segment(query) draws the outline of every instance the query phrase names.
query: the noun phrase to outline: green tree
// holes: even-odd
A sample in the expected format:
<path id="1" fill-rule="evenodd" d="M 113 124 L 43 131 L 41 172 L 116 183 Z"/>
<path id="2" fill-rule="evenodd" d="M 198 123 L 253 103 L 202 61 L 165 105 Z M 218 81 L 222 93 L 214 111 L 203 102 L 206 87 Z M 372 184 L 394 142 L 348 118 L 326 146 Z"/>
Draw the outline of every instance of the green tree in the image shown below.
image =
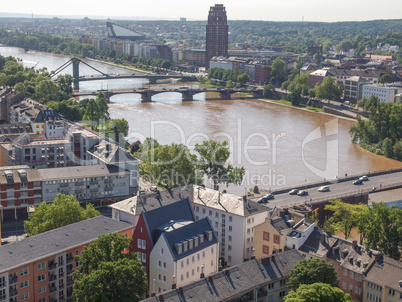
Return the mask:
<path id="1" fill-rule="evenodd" d="M 40 206 L 36 208 L 34 212 L 30 216 L 28 220 L 24 222 L 24 226 L 25 232 L 31 236 L 35 235 L 70 224 L 100 215 L 100 213 L 94 209 L 94 207 L 90 204 L 87 205 L 86 209 L 82 208 L 76 198 L 72 195 L 57 194 L 57 195 L 53 203 L 48 203 L 42 202 Z"/>
<path id="2" fill-rule="evenodd" d="M 128 121 L 126 119 L 122 118 L 123 119 L 111 119 L 106 122 L 106 134 L 114 140 L 121 143 L 122 146 L 125 142 L 124 137 L 128 135 L 129 127 Z"/>
<path id="3" fill-rule="evenodd" d="M 187 146 L 180 144 L 172 144 L 170 145 L 160 145 L 148 151 L 147 159 L 145 163 L 147 171 L 151 173 L 154 178 L 154 183 L 159 183 L 166 186 L 171 187 L 184 186 L 190 184 L 201 184 L 202 182 L 198 172 L 196 164 L 197 160 L 196 156 L 191 154 Z"/>
<path id="4" fill-rule="evenodd" d="M 284 302 L 353 302 L 349 294 L 345 294 L 342 290 L 338 288 L 325 283 L 315 283 L 310 285 L 305 284 L 301 285 L 297 290 L 291 290 L 285 298 L 284 297 Z"/>
<path id="5" fill-rule="evenodd" d="M 368 211 L 361 214 L 358 219 L 358 230 L 363 236 L 363 242 L 371 248 L 378 250 L 396 260 L 401 261 L 402 224 L 402 210 L 393 205 L 389 210 L 386 203 L 380 202 L 382 203 L 373 203 L 372 207 L 369 207 Z"/>
<path id="6" fill-rule="evenodd" d="M 271 78 L 270 82 L 275 84 L 279 84 L 283 83 L 286 79 L 285 63 L 279 58 L 276 58 L 273 62 L 271 66 Z"/>
<path id="7" fill-rule="evenodd" d="M 331 286 L 336 286 L 338 281 L 338 277 L 334 267 L 332 264 L 320 259 L 301 259 L 291 271 L 289 280 L 287 281 L 289 289 L 295 290 L 303 284 L 311 284 L 319 282 L 325 283 Z"/>
<path id="8" fill-rule="evenodd" d="M 266 98 L 271 98 L 273 97 L 275 92 L 275 87 L 271 84 L 267 84 L 269 85 L 265 85 L 263 91 L 263 96 Z"/>
<path id="9" fill-rule="evenodd" d="M 334 230 L 343 232 L 346 239 L 349 238 L 352 228 L 357 227 L 358 221 L 358 215 L 367 211 L 369 206 L 363 204 L 355 205 L 343 202 L 339 199 L 330 201 L 327 205 L 326 204 L 324 209 L 332 212 L 330 218 L 328 219 L 329 223 Z"/>
<path id="10" fill-rule="evenodd" d="M 388 74 L 385 74 L 383 75 L 379 78 L 378 83 L 391 83 L 393 82 L 393 78 L 392 75 Z"/>
<path id="11" fill-rule="evenodd" d="M 141 161 L 146 161 L 146 160 L 148 156 L 148 151 L 152 149 L 156 148 L 160 145 L 159 144 L 156 139 L 148 137 L 144 141 L 139 147 L 137 151 L 133 153 L 133 156 Z"/>
<path id="12" fill-rule="evenodd" d="M 139 301 L 147 291 L 147 279 L 144 273 L 142 264 L 136 260 L 136 254 L 131 252 L 126 252 L 130 247 L 131 238 L 127 238 L 121 234 L 110 233 L 101 235 L 97 240 L 91 243 L 88 247 L 84 247 L 82 256 L 76 256 L 75 259 L 83 265 L 73 273 L 74 283 L 74 287 L 73 294 L 76 301 L 114 301 L 118 302 L 123 301 Z"/>
<path id="13" fill-rule="evenodd" d="M 317 98 L 322 99 L 332 100 L 333 99 L 339 99 L 342 93 L 342 89 L 341 84 L 337 83 L 336 79 L 331 76 L 328 76 L 324 78 L 324 79 L 321 83 L 317 83 L 316 88 L 315 86 L 315 91 Z"/>
<path id="14" fill-rule="evenodd" d="M 230 155 L 230 153 L 228 144 L 227 140 L 221 143 L 212 140 L 204 141 L 202 144 L 196 144 L 195 151 L 199 153 L 200 157 L 199 162 L 199 169 L 211 179 L 214 187 L 214 189 L 219 189 L 218 184 L 223 183 L 227 185 L 227 186 L 231 183 L 238 185 L 240 185 L 243 179 L 245 172 L 244 167 L 236 168 L 231 165 L 226 165 Z"/>
<path id="15" fill-rule="evenodd" d="M 98 92 L 96 99 L 96 103 L 98 110 L 98 114 L 99 118 L 105 121 L 109 120 L 110 118 L 110 116 L 108 110 L 108 105 L 106 95 L 102 92 Z"/>
<path id="16" fill-rule="evenodd" d="M 96 101 L 93 99 L 89 99 L 83 118 L 84 121 L 88 121 L 92 123 L 92 126 L 93 128 L 99 124 L 99 110 Z"/>

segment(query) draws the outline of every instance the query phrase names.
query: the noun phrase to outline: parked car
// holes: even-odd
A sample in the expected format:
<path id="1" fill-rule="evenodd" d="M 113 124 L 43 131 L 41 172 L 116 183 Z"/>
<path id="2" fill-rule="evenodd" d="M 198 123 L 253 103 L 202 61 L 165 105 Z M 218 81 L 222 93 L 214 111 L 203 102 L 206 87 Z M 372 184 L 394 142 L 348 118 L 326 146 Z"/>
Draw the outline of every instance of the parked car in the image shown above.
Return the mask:
<path id="1" fill-rule="evenodd" d="M 158 190 L 157 186 L 151 186 L 150 189 L 151 191 L 156 192 Z"/>
<path id="2" fill-rule="evenodd" d="M 268 194 L 264 196 L 267 200 L 272 199 L 274 199 L 274 195 L 272 194 Z"/>
<path id="3" fill-rule="evenodd" d="M 358 179 L 361 179 L 363 181 L 368 181 L 369 180 L 368 176 L 364 176 L 366 175 L 362 176 Z"/>
<path id="4" fill-rule="evenodd" d="M 361 185 L 363 182 L 363 180 L 359 178 L 360 179 L 358 179 L 354 181 L 353 182 L 354 185 Z"/>
<path id="5" fill-rule="evenodd" d="M 330 190 L 329 186 L 323 186 L 319 188 L 318 191 L 321 192 L 326 192 Z"/>
<path id="6" fill-rule="evenodd" d="M 139 190 L 139 195 L 144 195 L 145 193 L 146 192 L 142 189 Z"/>
<path id="7" fill-rule="evenodd" d="M 290 191 L 289 192 L 290 195 L 294 195 L 298 194 L 299 190 L 297 189 L 293 189 Z"/>
<path id="8" fill-rule="evenodd" d="M 268 201 L 265 197 L 265 196 L 262 197 L 257 200 L 257 203 L 266 203 Z"/>
<path id="9" fill-rule="evenodd" d="M 298 192 L 297 195 L 299 196 L 303 196 L 308 195 L 308 191 L 304 190 L 302 190 Z"/>

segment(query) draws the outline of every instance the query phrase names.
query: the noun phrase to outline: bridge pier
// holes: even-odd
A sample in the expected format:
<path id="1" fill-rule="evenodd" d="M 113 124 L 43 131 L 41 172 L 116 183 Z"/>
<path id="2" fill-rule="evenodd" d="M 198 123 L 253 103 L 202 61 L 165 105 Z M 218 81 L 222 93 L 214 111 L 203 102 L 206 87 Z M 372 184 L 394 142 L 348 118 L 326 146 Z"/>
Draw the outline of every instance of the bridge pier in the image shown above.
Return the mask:
<path id="1" fill-rule="evenodd" d="M 228 92 L 224 93 L 226 92 L 220 92 L 219 95 L 220 98 L 224 100 L 230 100 L 231 98 L 231 94 Z"/>
<path id="2" fill-rule="evenodd" d="M 182 92 L 182 101 L 193 101 L 193 94 L 190 92 Z"/>
<path id="3" fill-rule="evenodd" d="M 141 93 L 141 102 L 143 103 L 147 102 L 151 102 L 152 100 L 152 94 L 147 92 L 143 92 L 145 93 Z"/>

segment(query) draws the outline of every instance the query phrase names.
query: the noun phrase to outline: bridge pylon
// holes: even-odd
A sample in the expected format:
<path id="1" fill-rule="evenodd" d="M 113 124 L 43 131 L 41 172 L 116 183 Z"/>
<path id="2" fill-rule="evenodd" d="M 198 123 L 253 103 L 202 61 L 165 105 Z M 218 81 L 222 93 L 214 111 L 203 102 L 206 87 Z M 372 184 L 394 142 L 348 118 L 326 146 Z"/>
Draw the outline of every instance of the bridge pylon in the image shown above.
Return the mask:
<path id="1" fill-rule="evenodd" d="M 81 61 L 81 60 L 74 58 L 70 61 L 72 61 L 73 71 L 73 84 L 74 90 L 79 90 L 79 65 Z"/>

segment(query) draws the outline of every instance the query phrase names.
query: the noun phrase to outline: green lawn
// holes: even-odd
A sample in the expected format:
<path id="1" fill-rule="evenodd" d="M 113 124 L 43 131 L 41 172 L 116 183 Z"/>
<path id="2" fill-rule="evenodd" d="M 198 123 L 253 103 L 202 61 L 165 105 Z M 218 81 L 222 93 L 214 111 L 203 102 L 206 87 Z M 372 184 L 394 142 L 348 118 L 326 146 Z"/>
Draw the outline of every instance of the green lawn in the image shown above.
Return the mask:
<path id="1" fill-rule="evenodd" d="M 277 103 L 283 104 L 294 107 L 307 109 L 312 111 L 319 112 L 323 112 L 323 109 L 321 108 L 314 107 L 308 106 L 304 104 L 301 104 L 297 106 L 293 106 L 291 102 L 286 100 L 278 100 L 266 99 L 268 100 Z"/>

